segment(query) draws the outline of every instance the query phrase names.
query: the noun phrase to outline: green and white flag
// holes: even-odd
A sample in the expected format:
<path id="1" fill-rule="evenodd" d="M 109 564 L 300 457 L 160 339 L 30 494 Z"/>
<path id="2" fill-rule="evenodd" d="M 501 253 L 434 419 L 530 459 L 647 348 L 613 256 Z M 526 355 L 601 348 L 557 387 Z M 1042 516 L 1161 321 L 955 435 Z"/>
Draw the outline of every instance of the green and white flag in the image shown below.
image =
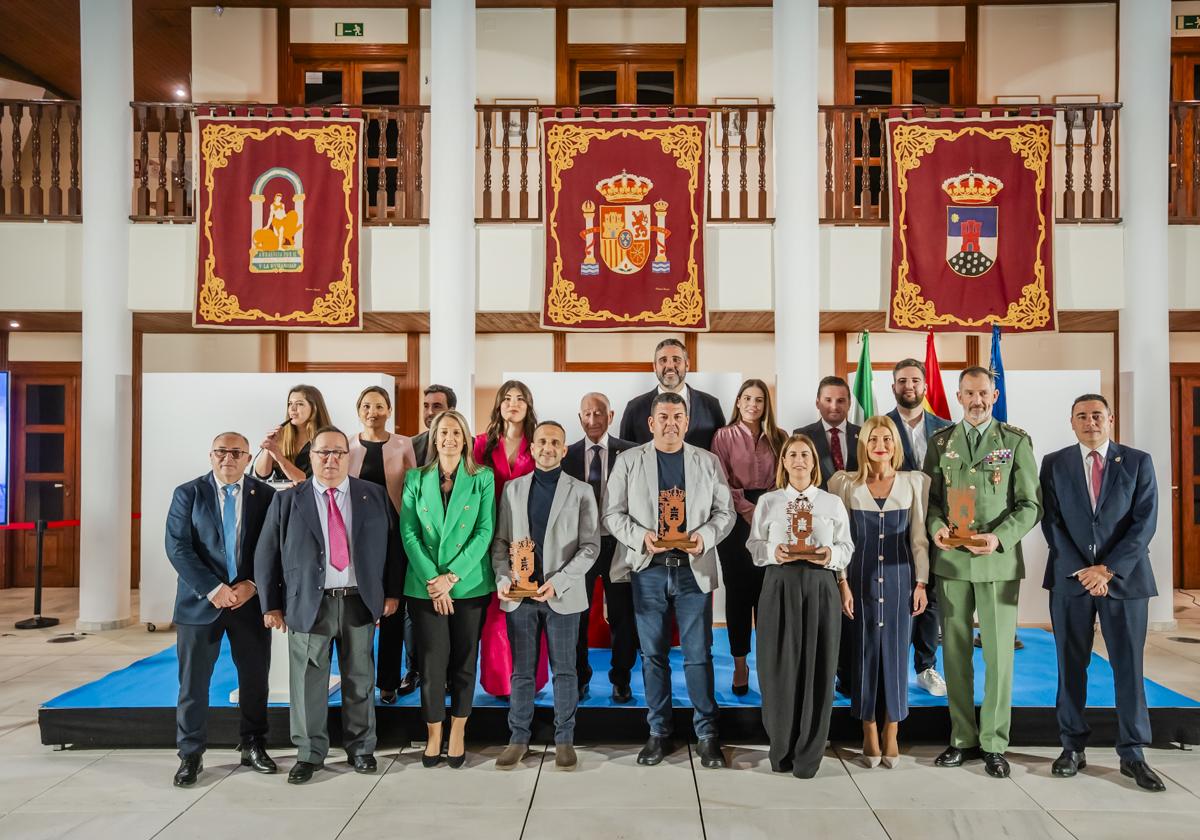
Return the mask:
<path id="1" fill-rule="evenodd" d="M 850 421 L 857 425 L 861 425 L 865 419 L 875 415 L 876 402 L 874 397 L 873 382 L 873 374 L 870 355 L 869 336 L 869 331 L 863 331 L 860 336 L 861 350 L 852 390 L 852 404 L 850 414 Z"/>

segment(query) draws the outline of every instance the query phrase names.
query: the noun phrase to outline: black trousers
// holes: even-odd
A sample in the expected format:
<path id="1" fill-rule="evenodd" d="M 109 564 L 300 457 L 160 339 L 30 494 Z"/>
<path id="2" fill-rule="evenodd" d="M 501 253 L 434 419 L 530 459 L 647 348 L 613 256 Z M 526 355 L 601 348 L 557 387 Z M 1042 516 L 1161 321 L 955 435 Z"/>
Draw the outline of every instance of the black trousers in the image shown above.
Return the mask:
<path id="1" fill-rule="evenodd" d="M 919 674 L 928 669 L 935 667 L 940 630 L 940 608 L 938 603 L 935 577 L 931 570 L 925 590 L 928 600 L 927 608 L 921 614 L 912 619 L 912 643 L 914 654 L 914 672 Z"/>
<path id="2" fill-rule="evenodd" d="M 750 526 L 741 515 L 735 513 L 733 531 L 719 544 L 718 551 L 725 591 L 725 616 L 731 656 L 746 657 L 751 651 L 752 630 L 757 618 L 757 606 L 763 583 L 765 567 L 755 566 L 746 544 L 750 534 Z M 755 491 L 747 491 L 748 497 Z"/>
<path id="3" fill-rule="evenodd" d="M 243 742 L 264 737 L 267 731 L 268 674 L 270 662 L 270 630 L 264 627 L 262 614 L 256 596 L 237 610 L 224 609 L 213 623 L 200 625 L 177 624 L 177 651 L 180 687 L 177 708 L 177 743 L 180 757 L 204 752 L 206 745 L 210 682 L 223 637 L 228 633 L 232 656 L 238 674 L 240 721 L 240 734 Z"/>
<path id="4" fill-rule="evenodd" d="M 585 583 L 588 596 L 589 609 L 581 613 L 577 646 L 576 671 L 580 686 L 589 683 L 593 672 L 588 659 L 588 627 L 596 578 L 602 578 L 611 635 L 611 665 L 608 678 L 613 685 L 628 686 L 639 647 L 631 583 L 613 583 L 609 577 L 611 564 L 616 547 L 616 538 L 605 534 L 601 539 L 600 552 L 592 568 L 585 574 Z"/>
<path id="5" fill-rule="evenodd" d="M 381 691 L 395 691 L 399 686 L 405 668 L 409 671 L 416 671 L 413 644 L 413 636 L 411 619 L 406 608 L 405 599 L 401 599 L 399 608 L 393 615 L 380 618 L 378 625 L 378 646 L 376 662 L 376 684 Z"/>
<path id="6" fill-rule="evenodd" d="M 471 713 L 477 675 L 479 644 L 487 608 L 492 596 L 454 600 L 454 613 L 448 616 L 437 615 L 430 599 L 408 598 L 408 608 L 412 617 L 417 653 L 417 666 L 422 675 L 421 696 L 424 719 L 428 724 L 441 723 L 445 718 L 445 687 L 449 682 L 451 698 L 451 716 L 466 717 Z"/>

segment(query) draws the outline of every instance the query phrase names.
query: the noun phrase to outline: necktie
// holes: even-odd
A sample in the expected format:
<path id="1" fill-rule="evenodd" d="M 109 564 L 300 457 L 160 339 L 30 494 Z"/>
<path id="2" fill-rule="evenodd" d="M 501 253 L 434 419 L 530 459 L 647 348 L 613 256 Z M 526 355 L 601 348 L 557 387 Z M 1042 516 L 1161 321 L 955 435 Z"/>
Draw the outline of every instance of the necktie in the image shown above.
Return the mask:
<path id="1" fill-rule="evenodd" d="M 1091 489 L 1091 498 L 1093 511 L 1097 507 L 1102 485 L 1102 460 L 1098 451 L 1093 450 L 1089 454 L 1090 463 Z"/>
<path id="2" fill-rule="evenodd" d="M 829 428 L 831 455 L 835 471 L 840 471 L 845 469 L 845 463 L 840 440 L 840 430 L 836 427 Z"/>
<path id="3" fill-rule="evenodd" d="M 603 456 L 603 448 L 598 444 L 593 444 L 590 450 L 592 456 L 587 475 L 587 483 L 591 486 L 599 506 L 602 493 L 602 468 L 601 459 Z"/>
<path id="4" fill-rule="evenodd" d="M 981 436 L 980 432 L 976 427 L 971 427 L 968 432 L 968 440 L 971 458 L 975 459 Z"/>
<path id="5" fill-rule="evenodd" d="M 328 517 L 328 538 L 330 554 L 330 563 L 336 571 L 344 571 L 349 565 L 350 560 L 347 536 L 345 524 L 336 502 L 336 488 L 326 489 Z"/>
<path id="6" fill-rule="evenodd" d="M 223 533 L 228 577 L 231 584 L 238 576 L 237 562 L 237 528 L 236 499 L 237 485 L 224 485 L 224 493 L 222 517 L 223 523 Z"/>

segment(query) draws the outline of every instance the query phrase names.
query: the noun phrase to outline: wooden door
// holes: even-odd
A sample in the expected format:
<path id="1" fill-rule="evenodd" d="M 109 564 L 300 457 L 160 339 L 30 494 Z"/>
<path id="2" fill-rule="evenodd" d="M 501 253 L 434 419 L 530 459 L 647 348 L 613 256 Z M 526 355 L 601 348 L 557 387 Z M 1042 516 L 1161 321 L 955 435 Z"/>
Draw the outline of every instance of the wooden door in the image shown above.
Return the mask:
<path id="1" fill-rule="evenodd" d="M 74 520 L 79 517 L 79 364 L 46 365 L 29 365 L 28 371 L 13 370 L 11 396 L 12 415 L 11 440 L 12 465 L 10 518 L 14 522 Z M 47 531 L 44 542 L 43 585 L 55 587 L 73 587 L 79 584 L 79 527 L 64 527 Z M 34 531 L 8 531 L 9 585 L 23 587 L 34 586 L 36 558 L 36 540 Z"/>
<path id="2" fill-rule="evenodd" d="M 1172 494 L 1173 512 L 1174 587 L 1200 588 L 1200 365 L 1172 365 Z"/>
<path id="3" fill-rule="evenodd" d="M 1200 107 L 1193 105 L 1172 105 L 1172 121 L 1174 128 L 1169 151 L 1170 165 L 1170 178 L 1169 183 L 1172 218 L 1200 218 L 1200 158 L 1197 154 L 1197 135 L 1200 131 Z M 1200 99 L 1200 52 L 1181 52 L 1172 56 L 1172 101 L 1193 103 Z"/>
<path id="4" fill-rule="evenodd" d="M 585 105 L 633 104 L 646 106 L 679 104 L 682 99 L 683 72 L 681 62 L 638 59 L 622 61 L 589 61 L 579 60 L 572 62 L 572 98 L 574 103 Z"/>

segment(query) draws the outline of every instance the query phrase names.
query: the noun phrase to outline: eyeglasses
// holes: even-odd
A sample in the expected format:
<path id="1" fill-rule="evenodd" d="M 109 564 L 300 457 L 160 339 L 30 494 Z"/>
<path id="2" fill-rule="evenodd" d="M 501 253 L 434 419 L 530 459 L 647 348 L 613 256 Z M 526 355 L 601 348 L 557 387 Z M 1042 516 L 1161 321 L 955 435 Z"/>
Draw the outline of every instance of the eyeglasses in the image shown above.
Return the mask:
<path id="1" fill-rule="evenodd" d="M 348 454 L 348 450 L 340 449 L 335 449 L 331 450 L 312 450 L 311 454 L 323 460 L 339 460 Z"/>
<path id="2" fill-rule="evenodd" d="M 211 454 L 219 460 L 223 460 L 226 458 L 232 458 L 238 460 L 245 456 L 250 454 L 247 450 L 219 448 L 212 450 Z"/>

